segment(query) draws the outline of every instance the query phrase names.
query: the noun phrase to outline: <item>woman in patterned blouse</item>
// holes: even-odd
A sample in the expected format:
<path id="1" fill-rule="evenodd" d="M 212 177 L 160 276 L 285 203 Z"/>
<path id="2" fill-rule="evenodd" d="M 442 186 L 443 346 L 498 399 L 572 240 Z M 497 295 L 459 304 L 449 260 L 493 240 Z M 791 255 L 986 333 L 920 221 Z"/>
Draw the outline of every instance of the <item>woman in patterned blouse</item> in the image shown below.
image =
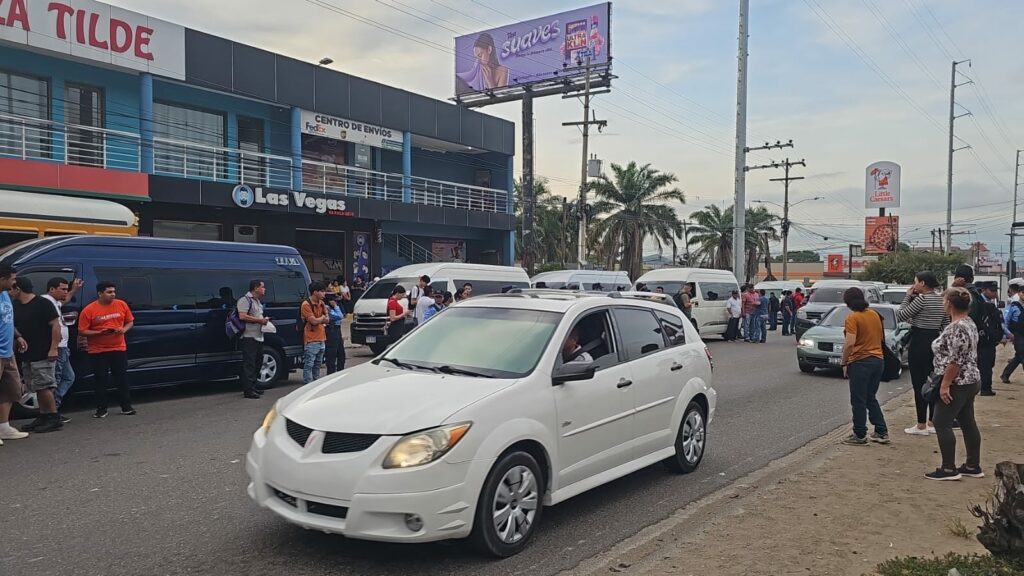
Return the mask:
<path id="1" fill-rule="evenodd" d="M 933 480 L 958 480 L 964 476 L 983 478 L 984 474 L 980 466 L 980 454 L 981 436 L 976 423 L 974 411 L 974 399 L 979 390 L 980 374 L 977 363 L 977 344 L 979 335 L 974 322 L 968 315 L 971 299 L 970 292 L 962 288 L 950 288 L 945 295 L 945 308 L 950 317 L 950 323 L 932 345 L 934 356 L 934 374 L 943 375 L 935 408 L 934 423 L 942 460 L 942 466 L 925 476 Z M 954 419 L 959 423 L 964 439 L 967 455 L 965 464 L 957 469 L 955 462 L 956 454 L 956 439 L 952 426 Z"/>

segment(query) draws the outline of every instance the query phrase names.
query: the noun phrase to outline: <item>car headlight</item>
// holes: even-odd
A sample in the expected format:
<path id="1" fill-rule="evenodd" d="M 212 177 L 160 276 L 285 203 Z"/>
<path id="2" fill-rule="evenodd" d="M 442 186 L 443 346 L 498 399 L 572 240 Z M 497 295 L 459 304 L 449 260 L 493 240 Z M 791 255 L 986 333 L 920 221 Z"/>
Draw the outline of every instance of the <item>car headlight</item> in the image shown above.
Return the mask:
<path id="1" fill-rule="evenodd" d="M 808 317 L 806 311 L 802 310 L 798 310 L 796 315 L 798 319 L 806 320 Z"/>
<path id="2" fill-rule="evenodd" d="M 814 340 L 806 338 L 801 338 L 799 341 L 799 347 L 804 348 L 814 348 L 816 344 Z"/>
<path id="3" fill-rule="evenodd" d="M 261 426 L 261 429 L 266 433 L 268 432 L 271 425 L 276 418 L 278 414 L 276 403 L 268 412 L 265 417 Z"/>
<path id="4" fill-rule="evenodd" d="M 383 461 L 383 468 L 388 469 L 414 467 L 432 462 L 442 457 L 456 445 L 465 435 L 471 426 L 471 422 L 449 425 L 407 435 L 396 442 Z"/>

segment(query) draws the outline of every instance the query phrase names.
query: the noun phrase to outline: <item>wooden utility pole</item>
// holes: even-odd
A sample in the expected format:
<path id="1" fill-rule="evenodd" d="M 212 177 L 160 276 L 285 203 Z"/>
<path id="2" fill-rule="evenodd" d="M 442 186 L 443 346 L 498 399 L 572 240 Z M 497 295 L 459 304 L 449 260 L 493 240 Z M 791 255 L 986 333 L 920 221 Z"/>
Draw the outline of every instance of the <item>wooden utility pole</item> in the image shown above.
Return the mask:
<path id="1" fill-rule="evenodd" d="M 798 162 L 793 162 L 787 157 L 783 165 L 785 176 L 782 178 L 774 178 L 769 181 L 780 181 L 784 182 L 784 192 L 783 217 L 781 226 L 783 247 L 782 248 L 782 280 L 788 280 L 788 235 L 790 226 L 789 215 L 789 184 L 791 181 L 803 179 L 803 177 L 790 177 L 790 167 L 798 165 L 806 167 L 805 161 L 802 159 Z"/>

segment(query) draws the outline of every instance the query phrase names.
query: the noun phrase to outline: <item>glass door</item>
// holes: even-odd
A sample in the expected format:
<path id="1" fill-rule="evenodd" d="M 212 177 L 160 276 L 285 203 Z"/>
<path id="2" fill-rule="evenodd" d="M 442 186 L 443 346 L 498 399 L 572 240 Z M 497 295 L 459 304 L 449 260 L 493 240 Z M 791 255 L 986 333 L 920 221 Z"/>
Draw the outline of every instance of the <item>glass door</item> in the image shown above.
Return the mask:
<path id="1" fill-rule="evenodd" d="M 65 87 L 65 121 L 67 125 L 66 147 L 67 153 L 66 161 L 70 164 L 105 167 L 106 163 L 103 128 L 104 124 L 104 94 L 100 88 L 68 83 Z"/>

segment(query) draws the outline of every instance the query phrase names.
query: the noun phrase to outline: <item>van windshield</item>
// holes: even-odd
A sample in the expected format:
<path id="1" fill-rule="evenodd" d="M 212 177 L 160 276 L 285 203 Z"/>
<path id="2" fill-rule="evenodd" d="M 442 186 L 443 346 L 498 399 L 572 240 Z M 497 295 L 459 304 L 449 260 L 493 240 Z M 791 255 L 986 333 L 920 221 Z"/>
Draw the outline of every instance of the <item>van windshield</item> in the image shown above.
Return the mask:
<path id="1" fill-rule="evenodd" d="M 659 287 L 663 289 L 664 293 L 669 294 L 676 294 L 680 292 L 683 283 L 679 282 L 659 282 L 655 281 L 653 282 L 649 282 L 643 283 L 646 285 L 647 291 L 656 292 Z"/>
<path id="2" fill-rule="evenodd" d="M 386 299 L 390 297 L 395 287 L 399 285 L 405 288 L 407 294 L 419 282 L 418 278 L 385 278 L 378 281 L 371 286 L 360 299 Z"/>

